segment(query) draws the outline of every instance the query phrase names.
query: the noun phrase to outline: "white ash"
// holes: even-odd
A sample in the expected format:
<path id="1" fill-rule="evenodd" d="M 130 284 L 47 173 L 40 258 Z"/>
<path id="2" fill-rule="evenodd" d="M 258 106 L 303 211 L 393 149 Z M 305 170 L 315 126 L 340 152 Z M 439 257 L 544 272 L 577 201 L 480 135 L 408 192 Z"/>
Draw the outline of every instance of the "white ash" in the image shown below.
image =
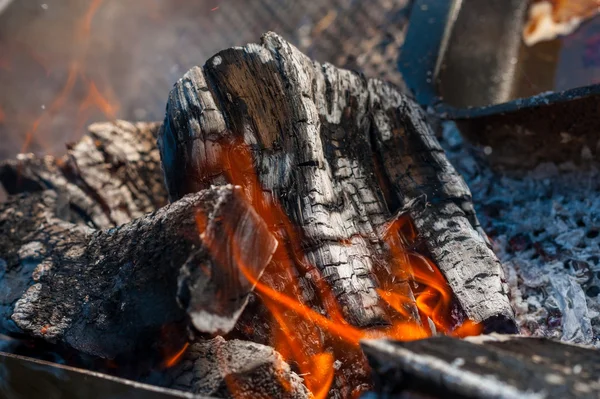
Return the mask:
<path id="1" fill-rule="evenodd" d="M 485 150 L 464 142 L 453 123 L 445 123 L 441 140 L 449 159 L 464 177 L 472 192 L 477 213 L 484 229 L 490 237 L 495 251 L 502 262 L 511 291 L 511 300 L 522 333 L 556 338 L 564 341 L 600 345 L 600 165 L 591 163 L 580 167 L 570 163 L 560 165 L 542 164 L 533 170 L 515 171 L 507 175 L 492 171 L 486 161 Z"/>

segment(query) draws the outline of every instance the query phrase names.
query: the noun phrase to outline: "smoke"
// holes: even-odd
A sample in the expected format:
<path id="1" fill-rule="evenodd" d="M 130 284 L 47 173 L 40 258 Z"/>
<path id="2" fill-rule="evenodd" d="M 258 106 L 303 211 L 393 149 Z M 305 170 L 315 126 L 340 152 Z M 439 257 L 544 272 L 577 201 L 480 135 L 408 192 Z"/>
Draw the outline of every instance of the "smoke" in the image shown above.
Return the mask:
<path id="1" fill-rule="evenodd" d="M 76 140 L 85 132 L 85 126 L 91 122 L 117 118 L 132 120 L 162 120 L 168 93 L 174 82 L 193 66 L 203 64 L 206 59 L 223 49 L 256 41 L 268 30 L 276 31 L 313 58 L 359 68 L 369 63 L 370 48 L 379 46 L 378 51 L 383 54 L 382 41 L 397 48 L 405 25 L 399 22 L 408 0 L 375 0 L 367 2 L 352 0 L 315 0 L 311 1 L 267 0 L 31 0 L 10 3 L 0 15 L 0 135 L 0 159 L 13 158 L 19 152 L 34 152 L 40 154 L 63 154 L 66 143 Z M 6 1 L 0 0 L 0 8 Z"/>

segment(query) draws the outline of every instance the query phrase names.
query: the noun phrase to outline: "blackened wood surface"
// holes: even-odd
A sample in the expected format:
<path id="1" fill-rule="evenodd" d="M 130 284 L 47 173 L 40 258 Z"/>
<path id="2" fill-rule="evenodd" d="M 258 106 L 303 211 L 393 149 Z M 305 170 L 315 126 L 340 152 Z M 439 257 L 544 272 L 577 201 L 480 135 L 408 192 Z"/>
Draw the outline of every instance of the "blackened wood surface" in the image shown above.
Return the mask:
<path id="1" fill-rule="evenodd" d="M 516 332 L 514 323 L 509 322 L 513 317 L 507 297 L 507 289 L 501 264 L 491 249 L 489 241 L 476 216 L 469 188 L 449 161 L 426 120 L 425 115 L 416 103 L 379 81 L 372 80 L 370 84 L 370 104 L 373 115 L 373 128 L 371 132 L 375 146 L 376 156 L 380 161 L 394 201 L 398 201 L 409 213 L 431 256 L 446 278 L 466 313 L 477 321 L 486 320 L 485 327 L 487 331 L 507 332 L 512 333 Z"/>
<path id="2" fill-rule="evenodd" d="M 180 363 L 166 372 L 170 380 L 169 387 L 212 397 L 240 399 L 269 398 L 294 399 L 305 399 L 311 397 L 302 380 L 273 348 L 252 342 L 237 340 L 225 341 L 220 335 L 211 340 L 193 343 L 187 350 Z"/>
<path id="3" fill-rule="evenodd" d="M 71 216 L 75 222 L 98 228 L 114 227 L 153 211 L 167 203 L 167 197 L 160 169 L 159 154 L 156 145 L 156 134 L 160 124 L 153 123 L 131 123 L 123 121 L 112 123 L 101 123 L 90 125 L 88 134 L 83 136 L 80 141 L 69 146 L 67 155 L 58 159 L 51 156 L 37 158 L 30 154 L 21 154 L 18 159 L 0 162 L 0 182 L 9 194 L 40 191 L 48 189 L 54 190 L 67 198 L 73 211 Z"/>
<path id="4" fill-rule="evenodd" d="M 600 352 L 596 349 L 566 344 L 547 339 L 491 335 L 460 340 L 441 336 L 413 342 L 367 341 L 362 345 L 374 372 L 377 388 L 380 393 L 395 394 L 405 391 L 434 394 L 434 397 L 487 398 L 598 398 L 600 394 Z"/>
<path id="5" fill-rule="evenodd" d="M 260 44 L 224 50 L 209 60 L 203 68 L 193 68 L 176 85 L 170 96 L 164 127 L 159 134 L 159 144 L 169 195 L 174 199 L 209 186 L 226 183 L 231 164 L 223 161 L 233 146 L 243 143 L 250 147 L 266 201 L 281 203 L 292 222 L 301 228 L 307 263 L 317 266 L 340 300 L 347 320 L 353 324 L 364 326 L 386 322 L 386 313 L 376 293 L 375 268 L 393 265 L 380 234 L 389 219 L 399 211 L 409 212 L 431 255 L 446 277 L 466 315 L 474 321 L 490 323 L 489 329 L 514 330 L 514 324 L 500 265 L 477 222 L 468 188 L 447 160 L 418 107 L 394 87 L 330 65 L 313 62 L 276 34 L 267 33 Z"/>
<path id="6" fill-rule="evenodd" d="M 205 317 L 196 327 L 209 332 L 228 331 L 243 308 L 252 285 L 242 275 L 236 262 L 241 261 L 258 276 L 270 260 L 276 244 L 266 227 L 244 200 L 238 187 L 223 186 L 187 196 L 152 213 L 115 228 L 98 230 L 68 222 L 71 210 L 67 199 L 51 190 L 12 196 L 0 209 L 0 333 L 12 335 L 27 335 L 66 345 L 86 353 L 106 357 L 111 357 L 160 344 L 160 329 L 184 321 L 186 309 L 194 321 L 199 312 Z M 204 236 L 213 237 L 224 254 L 242 254 L 236 258 L 226 255 L 214 259 L 202 240 Z M 205 221 L 199 229 L 197 217 L 200 213 Z M 203 273 L 187 273 L 188 269 L 201 269 Z M 223 303 L 213 300 L 217 293 L 224 299 Z M 184 306 L 183 310 L 177 301 L 179 279 L 179 300 Z M 175 329 L 181 336 L 186 329 Z"/>

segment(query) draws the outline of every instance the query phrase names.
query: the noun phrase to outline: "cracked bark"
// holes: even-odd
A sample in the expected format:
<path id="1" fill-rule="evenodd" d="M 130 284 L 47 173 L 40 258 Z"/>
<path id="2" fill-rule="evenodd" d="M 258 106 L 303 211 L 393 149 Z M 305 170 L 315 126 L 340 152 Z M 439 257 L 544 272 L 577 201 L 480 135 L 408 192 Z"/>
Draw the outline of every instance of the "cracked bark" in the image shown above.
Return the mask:
<path id="1" fill-rule="evenodd" d="M 277 244 L 263 222 L 242 198 L 239 189 L 231 186 L 208 190 L 157 210 L 167 202 L 156 139 L 159 123 L 133 123 L 119 121 L 92 125 L 79 142 L 69 145 L 67 156 L 58 159 L 48 156 L 40 158 L 27 154 L 0 164 L 0 182 L 13 197 L 0 206 L 0 333 L 32 336 L 75 348 L 85 353 L 106 357 L 112 357 L 161 342 L 157 335 L 161 327 L 168 327 L 183 337 L 186 316 L 200 332 L 225 333 L 232 329 L 247 303 L 252 286 L 240 272 L 238 265 L 240 261 L 259 275 L 269 262 Z M 225 300 L 222 304 L 213 300 L 218 294 Z M 204 222 L 198 227 L 199 214 Z M 213 249 L 206 248 L 207 239 Z"/>
<path id="2" fill-rule="evenodd" d="M 67 199 L 54 191 L 48 190 L 12 196 L 0 209 L 0 333 L 16 336 L 30 336 L 67 346 L 88 354 L 110 358 L 125 354 L 157 352 L 147 350 L 161 342 L 160 333 L 165 326 L 173 326 L 170 343 L 185 339 L 186 310 L 197 328 L 209 332 L 226 332 L 231 329 L 245 305 L 253 285 L 242 276 L 237 262 L 242 262 L 258 276 L 271 259 L 276 243 L 264 224 L 243 199 L 240 189 L 232 186 L 222 186 L 187 196 L 152 213 L 115 228 L 99 230 L 69 222 L 70 205 Z M 223 254 L 216 258 L 212 257 L 204 244 L 205 236 L 217 243 Z M 200 231 L 195 217 L 204 214 L 205 222 Z M 224 299 L 223 303 L 214 303 L 217 293 Z M 242 254 L 240 258 L 229 254 Z"/>
<path id="3" fill-rule="evenodd" d="M 486 324 L 489 330 L 514 330 L 514 324 L 500 265 L 477 221 L 467 186 L 449 163 L 417 106 L 392 86 L 330 65 L 313 62 L 276 34 L 267 33 L 261 43 L 222 51 L 208 61 L 203 68 L 194 67 L 176 84 L 169 98 L 166 118 L 158 139 L 168 192 L 171 200 L 213 185 L 231 182 L 235 166 L 236 150 L 241 144 L 251 149 L 252 162 L 236 185 L 252 181 L 252 169 L 256 170 L 262 191 L 261 198 L 250 198 L 254 203 L 281 204 L 287 216 L 300 230 L 300 244 L 305 254 L 303 263 L 315 265 L 341 302 L 345 318 L 356 326 L 373 326 L 388 321 L 386 309 L 375 290 L 378 284 L 376 275 L 394 264 L 381 234 L 388 222 L 399 212 L 408 212 L 428 251 L 447 279 L 467 317 Z"/>
<path id="4" fill-rule="evenodd" d="M 68 146 L 67 155 L 57 159 L 51 156 L 39 158 L 29 154 L 21 154 L 17 159 L 0 162 L 0 182 L 9 194 L 54 190 L 70 200 L 72 222 L 98 228 L 108 228 L 123 224 L 152 211 L 167 203 L 167 195 L 161 175 L 159 154 L 155 144 L 157 131 L 160 125 L 156 123 L 131 123 L 123 121 L 112 123 L 99 123 L 91 125 L 88 133 L 78 142 Z"/>

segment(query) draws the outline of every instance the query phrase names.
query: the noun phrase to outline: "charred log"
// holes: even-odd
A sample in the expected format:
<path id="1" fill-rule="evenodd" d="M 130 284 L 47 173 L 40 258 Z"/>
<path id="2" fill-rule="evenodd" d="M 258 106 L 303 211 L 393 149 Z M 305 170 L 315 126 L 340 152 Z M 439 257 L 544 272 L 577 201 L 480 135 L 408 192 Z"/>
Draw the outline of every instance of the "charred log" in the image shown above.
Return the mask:
<path id="1" fill-rule="evenodd" d="M 232 327 L 244 306 L 252 286 L 240 272 L 237 262 L 241 262 L 259 276 L 275 250 L 276 243 L 262 222 L 244 200 L 238 188 L 223 186 L 188 196 L 155 212 L 115 228 L 99 230 L 69 222 L 70 202 L 54 191 L 48 190 L 11 197 L 0 209 L 0 332 L 15 336 L 26 335 L 65 345 L 85 353 L 110 358 L 156 344 L 161 327 L 185 321 L 187 311 L 198 329 L 211 332 L 225 332 Z M 209 237 L 218 242 L 224 255 L 214 260 L 203 244 L 202 237 Z M 215 303 L 213 295 L 218 291 L 223 303 Z M 202 272 L 190 273 L 191 263 Z M 197 216 L 202 215 L 204 222 L 199 226 Z M 177 300 L 179 278 L 179 300 L 184 306 L 183 310 Z M 184 328 L 179 330 L 180 337 L 186 332 Z M 203 316 L 201 322 L 196 322 L 199 314 Z M 242 254 L 237 259 L 229 254 Z"/>
<path id="2" fill-rule="evenodd" d="M 444 274 L 466 316 L 477 322 L 485 322 L 489 330 L 514 331 L 515 327 L 500 265 L 477 221 L 467 186 L 448 161 L 416 105 L 392 86 L 330 65 L 313 62 L 277 35 L 268 32 L 260 44 L 225 50 L 210 59 L 203 68 L 193 68 L 175 86 L 170 96 L 165 122 L 158 138 L 169 196 L 174 199 L 216 184 L 232 183 L 237 146 L 248 146 L 252 153 L 252 167 L 256 169 L 264 203 L 282 205 L 287 216 L 301 231 L 301 241 L 306 263 L 317 267 L 341 303 L 346 320 L 357 326 L 371 326 L 387 322 L 387 312 L 376 292 L 378 272 L 395 268 L 388 246 L 382 237 L 388 221 L 399 212 L 409 213 L 427 249 Z M 233 183 L 252 182 L 251 171 Z"/>
<path id="3" fill-rule="evenodd" d="M 155 143 L 159 123 L 131 123 L 123 121 L 112 123 L 100 123 L 89 126 L 89 133 L 76 143 L 69 146 L 67 155 L 59 159 L 49 156 L 38 158 L 30 154 L 22 154 L 15 160 L 0 162 L 0 182 L 4 187 L 8 194 L 54 190 L 70 202 L 72 221 L 79 224 L 86 224 L 96 228 L 107 228 L 121 225 L 155 210 L 167 203 L 167 196 L 161 174 L 159 153 Z"/>
<path id="4" fill-rule="evenodd" d="M 190 346 L 181 362 L 168 372 L 172 380 L 171 387 L 177 389 L 218 398 L 267 398 L 300 399 L 309 398 L 310 394 L 297 374 L 292 371 L 279 354 L 270 347 L 250 342 L 238 340 L 226 341 L 219 336 L 211 340 L 197 343 Z"/>
<path id="5" fill-rule="evenodd" d="M 477 321 L 485 321 L 486 331 L 517 333 L 507 295 L 508 289 L 504 281 L 503 272 L 500 262 L 491 249 L 489 241 L 476 216 L 470 191 L 463 179 L 450 163 L 427 122 L 424 114 L 417 104 L 379 81 L 370 81 L 370 105 L 374 116 L 371 134 L 375 143 L 376 156 L 381 163 L 385 182 L 389 184 L 392 191 L 390 195 L 411 217 L 428 251 L 448 281 L 463 309 L 470 318 Z"/>
<path id="6" fill-rule="evenodd" d="M 477 398 L 545 398 L 550 397 L 573 398 L 594 398 L 600 396 L 600 383 L 597 377 L 600 372 L 600 352 L 595 349 L 566 344 L 542 338 L 530 338 L 492 335 L 459 340 L 441 336 L 414 342 L 367 341 L 362 344 L 373 370 L 377 391 L 382 394 L 394 396 L 403 393 L 427 394 L 436 397 Z"/>

